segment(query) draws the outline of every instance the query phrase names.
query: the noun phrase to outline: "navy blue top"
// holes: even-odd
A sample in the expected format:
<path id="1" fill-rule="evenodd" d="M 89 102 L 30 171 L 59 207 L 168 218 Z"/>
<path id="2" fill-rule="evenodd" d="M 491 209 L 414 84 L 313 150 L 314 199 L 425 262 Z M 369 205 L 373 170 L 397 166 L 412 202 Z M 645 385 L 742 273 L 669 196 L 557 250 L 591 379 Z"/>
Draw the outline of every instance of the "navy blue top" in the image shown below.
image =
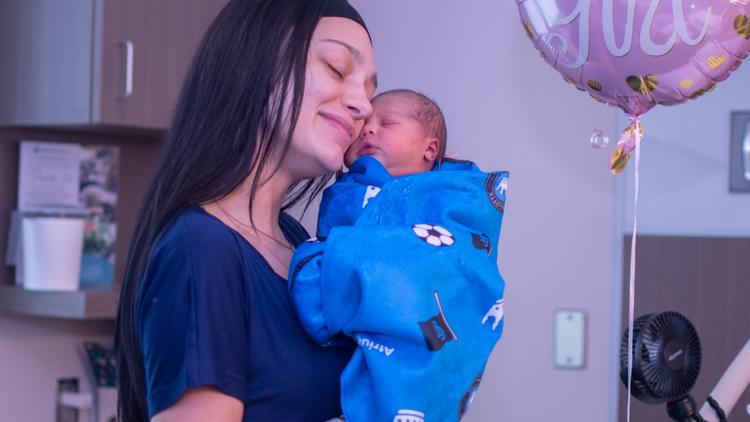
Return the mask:
<path id="1" fill-rule="evenodd" d="M 136 327 L 144 358 L 149 414 L 153 415 L 172 405 L 191 387 L 212 386 L 244 403 L 244 421 L 322 421 L 341 415 L 339 378 L 352 353 L 350 348 L 323 348 L 314 343 L 304 332 L 293 310 L 285 279 L 276 274 L 261 255 L 240 234 L 200 208 L 192 208 L 179 215 L 164 231 L 152 249 L 136 303 Z M 309 236 L 303 227 L 291 217 L 281 213 L 280 226 L 289 241 L 296 246 Z"/>

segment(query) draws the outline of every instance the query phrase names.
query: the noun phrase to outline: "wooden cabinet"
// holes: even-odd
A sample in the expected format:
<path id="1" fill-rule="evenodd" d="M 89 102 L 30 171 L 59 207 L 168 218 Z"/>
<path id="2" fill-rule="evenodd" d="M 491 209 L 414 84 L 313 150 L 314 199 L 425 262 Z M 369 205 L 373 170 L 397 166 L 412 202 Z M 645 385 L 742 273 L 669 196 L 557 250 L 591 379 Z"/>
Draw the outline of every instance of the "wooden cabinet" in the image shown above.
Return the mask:
<path id="1" fill-rule="evenodd" d="M 101 102 L 95 109 L 94 120 L 104 123 L 121 124 L 131 126 L 166 127 L 185 75 L 196 48 L 206 29 L 227 0 L 99 0 L 99 17 L 101 37 L 97 38 L 102 43 L 94 49 L 101 51 L 100 57 L 101 75 L 99 98 Z M 127 87 L 128 67 L 132 68 L 132 85 Z"/>
<path id="2" fill-rule="evenodd" d="M 2 0 L 0 7 L 0 126 L 122 126 L 163 129 L 167 126 L 185 74 L 199 41 L 210 23 L 227 0 Z"/>

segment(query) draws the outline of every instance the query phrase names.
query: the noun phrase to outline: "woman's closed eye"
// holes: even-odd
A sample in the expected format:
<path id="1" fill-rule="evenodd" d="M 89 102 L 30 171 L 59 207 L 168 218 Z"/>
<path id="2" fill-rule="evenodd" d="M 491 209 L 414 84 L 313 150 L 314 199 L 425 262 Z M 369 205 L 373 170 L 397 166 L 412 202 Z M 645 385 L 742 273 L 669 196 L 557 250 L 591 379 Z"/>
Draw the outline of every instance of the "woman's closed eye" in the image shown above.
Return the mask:
<path id="1" fill-rule="evenodd" d="M 340 79 L 344 79 L 344 72 L 339 70 L 339 69 L 330 63 L 327 63 L 327 65 L 330 71 L 333 72 L 336 77 Z"/>

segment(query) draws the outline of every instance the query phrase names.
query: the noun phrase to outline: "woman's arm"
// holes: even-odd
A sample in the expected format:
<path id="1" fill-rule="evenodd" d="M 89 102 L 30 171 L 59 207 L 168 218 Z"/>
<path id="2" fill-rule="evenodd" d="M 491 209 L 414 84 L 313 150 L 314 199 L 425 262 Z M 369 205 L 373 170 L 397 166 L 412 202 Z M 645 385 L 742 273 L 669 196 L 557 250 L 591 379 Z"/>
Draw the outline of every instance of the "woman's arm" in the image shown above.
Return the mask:
<path id="1" fill-rule="evenodd" d="M 174 421 L 185 422 L 200 421 L 233 422 L 242 420 L 244 409 L 243 403 L 239 400 L 231 396 L 222 393 L 216 389 L 211 387 L 198 387 L 187 390 L 183 396 L 173 405 L 155 415 L 152 419 L 153 422 L 170 422 Z"/>

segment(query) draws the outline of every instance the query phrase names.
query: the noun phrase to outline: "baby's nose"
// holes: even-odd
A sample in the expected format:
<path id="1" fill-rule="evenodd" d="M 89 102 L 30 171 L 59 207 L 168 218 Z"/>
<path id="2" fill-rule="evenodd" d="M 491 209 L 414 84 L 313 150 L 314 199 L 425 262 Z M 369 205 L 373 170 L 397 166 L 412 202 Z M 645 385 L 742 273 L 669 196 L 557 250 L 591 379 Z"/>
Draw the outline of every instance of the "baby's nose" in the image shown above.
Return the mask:
<path id="1" fill-rule="evenodd" d="M 375 133 L 375 129 L 374 125 L 368 124 L 366 124 L 363 128 L 362 132 L 361 133 L 361 137 L 365 137 L 367 135 L 374 135 Z"/>

